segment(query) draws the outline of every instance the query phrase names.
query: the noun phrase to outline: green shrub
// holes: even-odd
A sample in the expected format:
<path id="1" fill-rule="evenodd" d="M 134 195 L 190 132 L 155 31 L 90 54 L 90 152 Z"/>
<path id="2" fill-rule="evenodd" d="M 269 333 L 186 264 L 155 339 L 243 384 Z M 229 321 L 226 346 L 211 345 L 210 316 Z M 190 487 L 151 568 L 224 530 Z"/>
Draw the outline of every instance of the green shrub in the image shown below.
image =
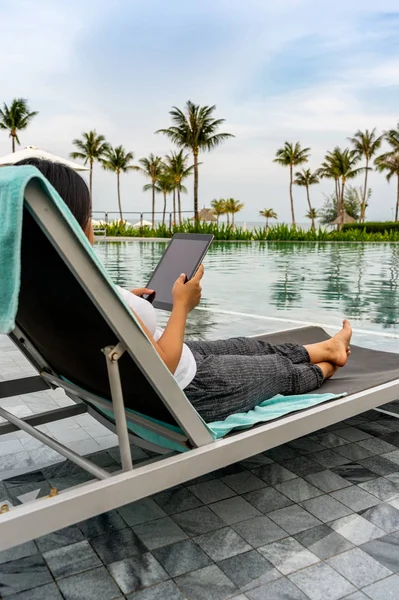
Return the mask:
<path id="1" fill-rule="evenodd" d="M 342 225 L 342 231 L 355 230 L 363 230 L 367 233 L 382 233 L 392 231 L 399 231 L 399 222 L 372 222 L 358 223 L 355 222 Z"/>

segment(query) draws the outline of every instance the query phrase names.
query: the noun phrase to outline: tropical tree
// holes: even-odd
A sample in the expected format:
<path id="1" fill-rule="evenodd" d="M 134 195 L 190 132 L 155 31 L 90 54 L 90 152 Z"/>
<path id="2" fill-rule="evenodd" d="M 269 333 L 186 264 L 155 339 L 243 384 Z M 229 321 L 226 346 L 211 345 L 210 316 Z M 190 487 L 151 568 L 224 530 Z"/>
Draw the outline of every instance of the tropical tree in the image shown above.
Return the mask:
<path id="1" fill-rule="evenodd" d="M 338 200 L 341 196 L 341 190 L 340 177 L 339 170 L 337 165 L 338 159 L 335 153 L 339 149 L 337 148 L 332 152 L 328 152 L 325 157 L 324 161 L 321 166 L 317 171 L 317 175 L 321 178 L 330 179 L 334 179 L 335 185 L 335 195 Z"/>
<path id="2" fill-rule="evenodd" d="M 30 111 L 27 100 L 23 98 L 17 98 L 12 101 L 11 105 L 3 104 L 3 108 L 0 111 L 0 129 L 9 131 L 9 137 L 11 137 L 12 143 L 12 152 L 15 152 L 15 144 L 20 145 L 18 134 L 18 132 L 26 129 L 32 120 L 38 113 L 38 111 Z"/>
<path id="3" fill-rule="evenodd" d="M 120 216 L 120 220 L 123 221 L 122 209 L 120 191 L 120 174 L 139 169 L 138 167 L 131 164 L 134 158 L 134 154 L 131 152 L 127 152 L 122 145 L 115 147 L 109 146 L 104 153 L 104 157 L 101 161 L 104 169 L 116 173 L 117 179 L 117 190 L 118 204 Z"/>
<path id="4" fill-rule="evenodd" d="M 201 106 L 188 101 L 183 111 L 175 106 L 169 113 L 172 118 L 173 125 L 167 129 L 161 129 L 155 132 L 166 135 L 174 143 L 181 148 L 189 150 L 193 153 L 194 165 L 194 213 L 195 221 L 198 222 L 198 160 L 199 152 L 204 151 L 210 151 L 219 145 L 228 138 L 233 137 L 231 133 L 218 133 L 219 127 L 224 123 L 225 119 L 214 119 L 213 116 L 216 106 Z"/>
<path id="5" fill-rule="evenodd" d="M 78 150 L 70 153 L 71 158 L 83 160 L 85 166 L 89 162 L 90 170 L 89 176 L 90 198 L 92 201 L 92 190 L 93 168 L 94 162 L 97 161 L 101 162 L 104 157 L 105 153 L 109 148 L 109 145 L 106 141 L 105 137 L 96 133 L 96 130 L 92 130 L 87 133 L 83 131 L 82 135 L 82 139 L 74 139 L 72 143 L 78 148 Z"/>
<path id="6" fill-rule="evenodd" d="M 315 228 L 315 219 L 319 218 L 319 214 L 316 208 L 310 208 L 308 212 L 306 213 L 305 217 L 311 220 L 311 227 L 313 231 Z"/>
<path id="7" fill-rule="evenodd" d="M 242 210 L 244 206 L 244 204 L 238 200 L 234 200 L 233 198 L 230 198 L 225 200 L 225 209 L 227 214 L 231 214 L 232 216 L 232 221 L 231 225 L 234 230 L 234 215 Z"/>
<path id="8" fill-rule="evenodd" d="M 165 218 L 167 201 L 167 195 L 175 190 L 175 183 L 168 172 L 165 169 L 158 177 L 155 186 L 155 191 L 163 194 L 164 201 L 163 210 L 162 224 L 166 223 L 165 222 Z M 144 192 L 148 190 L 153 189 L 152 183 L 150 184 L 146 184 L 143 188 Z M 175 206 L 174 204 L 174 220 L 175 218 Z"/>
<path id="9" fill-rule="evenodd" d="M 295 221 L 294 204 L 292 187 L 293 185 L 293 169 L 294 167 L 307 162 L 310 154 L 310 148 L 306 148 L 302 149 L 299 142 L 294 143 L 285 142 L 284 147 L 277 150 L 274 162 L 286 167 L 288 166 L 290 170 L 290 198 L 291 208 L 292 224 L 295 225 Z"/>
<path id="10" fill-rule="evenodd" d="M 309 189 L 310 185 L 319 184 L 319 177 L 317 173 L 312 173 L 310 169 L 304 169 L 300 172 L 295 172 L 295 179 L 294 183 L 299 186 L 302 186 L 306 188 L 307 200 L 309 209 L 309 213 L 313 211 L 310 200 L 310 194 Z"/>
<path id="11" fill-rule="evenodd" d="M 372 194 L 371 188 L 368 189 L 365 198 L 363 189 L 360 185 L 360 187 L 349 187 L 348 192 L 346 196 L 346 202 L 350 202 L 352 201 L 357 204 L 360 208 L 360 212 L 359 221 L 364 223 L 366 210 L 368 206 L 368 202 Z"/>
<path id="12" fill-rule="evenodd" d="M 272 208 L 268 209 L 264 209 L 259 211 L 259 216 L 266 218 L 266 232 L 268 231 L 269 227 L 269 219 L 277 219 L 278 217 L 277 213 Z"/>
<path id="13" fill-rule="evenodd" d="M 194 165 L 188 166 L 187 165 L 189 154 L 184 154 L 182 149 L 178 152 L 173 152 L 165 157 L 164 162 L 170 176 L 174 179 L 175 185 L 174 192 L 177 191 L 177 200 L 178 206 L 179 224 L 181 225 L 182 220 L 181 209 L 181 197 L 180 195 L 183 188 L 182 182 L 193 173 Z M 174 219 L 176 222 L 176 217 Z"/>
<path id="14" fill-rule="evenodd" d="M 369 198 L 367 185 L 368 173 L 372 169 L 369 165 L 371 159 L 377 152 L 381 146 L 384 137 L 383 135 L 377 136 L 375 127 L 372 131 L 366 130 L 363 132 L 359 130 L 348 140 L 352 143 L 354 151 L 358 153 L 359 157 L 365 159 L 365 175 L 362 200 L 363 212 L 362 210 L 363 218 L 368 197 Z"/>
<path id="15" fill-rule="evenodd" d="M 162 162 L 162 158 L 158 156 L 155 156 L 151 153 L 148 158 L 142 158 L 138 161 L 140 165 L 137 169 L 147 178 L 151 179 L 151 183 L 150 186 L 146 185 L 143 189 L 152 189 L 152 228 L 155 224 L 155 200 L 156 184 L 159 178 L 162 174 L 164 170 L 164 166 Z"/>
<path id="16" fill-rule="evenodd" d="M 338 202 L 335 193 L 329 195 L 325 195 L 325 201 L 323 207 L 318 212 L 318 217 L 321 223 L 326 225 L 331 223 L 338 217 Z M 344 207 L 344 211 L 355 220 L 359 220 L 361 209 L 361 203 L 357 195 L 352 192 L 353 188 L 349 186 L 345 190 Z"/>
<path id="17" fill-rule="evenodd" d="M 386 153 L 375 159 L 375 164 L 377 171 L 386 173 L 386 178 L 389 183 L 394 175 L 397 177 L 397 194 L 395 214 L 395 221 L 399 221 L 399 151 Z"/>
<path id="18" fill-rule="evenodd" d="M 217 219 L 217 226 L 219 226 L 219 219 L 221 215 L 226 214 L 226 203 L 224 199 L 215 199 L 211 201 L 211 204 L 212 210 L 215 215 Z"/>

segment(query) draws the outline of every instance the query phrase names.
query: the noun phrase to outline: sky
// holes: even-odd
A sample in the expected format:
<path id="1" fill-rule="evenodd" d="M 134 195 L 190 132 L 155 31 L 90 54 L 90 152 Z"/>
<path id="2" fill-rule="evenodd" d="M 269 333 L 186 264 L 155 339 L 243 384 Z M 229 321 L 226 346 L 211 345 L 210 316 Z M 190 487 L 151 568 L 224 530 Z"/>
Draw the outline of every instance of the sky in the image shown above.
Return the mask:
<path id="1" fill-rule="evenodd" d="M 379 132 L 396 126 L 399 120 L 399 6 L 397 0 L 273 0 L 68 0 L 0 0 L 0 104 L 21 96 L 28 99 L 31 109 L 40 111 L 28 129 L 20 134 L 21 146 L 33 145 L 67 158 L 73 149 L 72 140 L 91 128 L 104 135 L 112 145 L 121 145 L 134 153 L 135 161 L 152 153 L 163 156 L 173 148 L 168 139 L 153 132 L 171 125 L 169 112 L 174 105 L 183 108 L 187 100 L 203 105 L 216 105 L 215 117 L 226 119 L 221 130 L 235 135 L 218 148 L 201 156 L 199 184 L 199 205 L 208 205 L 213 198 L 234 197 L 245 204 L 239 220 L 257 221 L 259 209 L 274 208 L 281 221 L 289 221 L 289 171 L 272 162 L 276 151 L 287 140 L 312 149 L 308 166 L 313 170 L 319 166 L 325 153 L 337 145 L 345 147 L 356 130 L 376 127 Z M 372 190 L 368 219 L 391 219 L 396 197 L 396 182 L 387 183 L 383 175 L 372 173 L 368 179 Z M 141 189 L 147 181 L 138 173 L 132 172 L 121 177 L 122 204 L 125 211 L 150 211 L 152 194 Z M 95 165 L 93 203 L 96 211 L 117 209 L 116 177 Z M 331 182 L 325 181 L 311 189 L 311 203 L 317 208 L 323 205 L 324 195 L 334 191 Z M 306 204 L 304 189 L 294 188 L 297 222 L 305 222 Z M 182 209 L 193 210 L 192 178 L 188 180 Z M 0 156 L 10 153 L 12 144 L 6 132 L 0 132 Z M 161 210 L 162 198 L 158 195 L 157 208 Z M 353 185 L 363 184 L 360 176 Z"/>

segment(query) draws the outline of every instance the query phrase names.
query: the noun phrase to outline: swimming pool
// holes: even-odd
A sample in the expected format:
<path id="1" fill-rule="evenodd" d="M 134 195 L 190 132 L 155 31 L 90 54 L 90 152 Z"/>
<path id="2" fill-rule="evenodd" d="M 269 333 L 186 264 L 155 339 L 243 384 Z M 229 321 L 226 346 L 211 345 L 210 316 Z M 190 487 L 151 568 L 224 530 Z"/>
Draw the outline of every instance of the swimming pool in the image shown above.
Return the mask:
<path id="1" fill-rule="evenodd" d="M 296 326 L 302 321 L 338 326 L 344 316 L 351 320 L 355 329 L 354 341 L 363 345 L 399 351 L 399 244 L 312 243 L 213 243 L 205 260 L 205 276 L 203 282 L 202 310 L 196 310 L 189 317 L 187 335 L 191 337 L 214 338 L 235 335 L 248 335 Z M 164 250 L 168 242 L 135 240 L 126 242 L 96 242 L 95 249 L 116 283 L 129 289 L 145 285 Z M 160 321 L 164 323 L 168 313 L 160 312 Z"/>

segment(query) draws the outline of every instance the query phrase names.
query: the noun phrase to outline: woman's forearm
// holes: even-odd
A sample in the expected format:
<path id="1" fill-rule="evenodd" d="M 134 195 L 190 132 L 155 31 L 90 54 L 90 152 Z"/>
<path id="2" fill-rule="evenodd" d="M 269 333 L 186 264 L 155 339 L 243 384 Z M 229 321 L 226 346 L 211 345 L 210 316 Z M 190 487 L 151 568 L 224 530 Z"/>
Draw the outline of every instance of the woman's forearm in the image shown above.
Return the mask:
<path id="1" fill-rule="evenodd" d="M 163 354 L 163 360 L 173 375 L 179 363 L 182 354 L 184 339 L 186 323 L 188 312 L 187 307 L 182 303 L 176 303 L 173 307 L 168 323 L 161 337 L 156 341 Z"/>

